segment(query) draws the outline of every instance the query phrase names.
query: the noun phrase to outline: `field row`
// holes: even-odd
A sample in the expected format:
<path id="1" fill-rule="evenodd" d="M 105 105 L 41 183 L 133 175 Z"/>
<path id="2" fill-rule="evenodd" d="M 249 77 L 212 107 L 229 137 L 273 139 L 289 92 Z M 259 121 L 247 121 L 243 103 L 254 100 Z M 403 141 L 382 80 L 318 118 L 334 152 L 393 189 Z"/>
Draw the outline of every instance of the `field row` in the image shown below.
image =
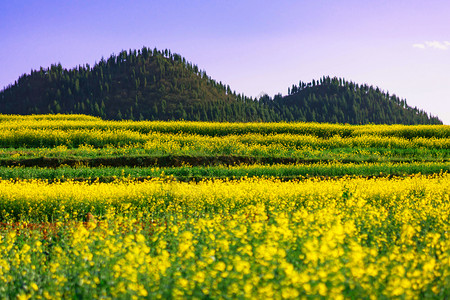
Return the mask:
<path id="1" fill-rule="evenodd" d="M 170 177 L 177 180 L 186 181 L 193 180 L 197 181 L 208 178 L 231 178 L 238 179 L 244 177 L 271 177 L 285 180 L 290 179 L 303 179 L 313 177 L 365 176 L 405 176 L 420 173 L 425 174 L 450 173 L 450 162 L 443 162 L 387 163 L 362 163 L 360 164 L 331 162 L 333 163 L 289 164 L 280 164 L 266 165 L 259 164 L 243 165 L 245 164 L 227 166 L 223 165 L 211 166 L 191 166 L 187 165 L 178 167 L 131 167 L 127 166 L 117 167 L 91 167 L 80 165 L 74 167 L 66 166 L 53 168 L 45 167 L 0 167 L 0 178 L 7 179 L 32 179 L 63 180 L 71 179 L 92 181 L 97 180 L 104 182 L 113 181 L 121 178 L 125 179 L 136 178 L 141 180 L 152 178 L 163 178 Z M 49 165 L 47 159 L 42 165 Z"/>
<path id="2" fill-rule="evenodd" d="M 154 218 L 181 213 L 186 216 L 197 216 L 207 214 L 227 215 L 249 205 L 264 204 L 274 210 L 294 209 L 306 205 L 322 205 L 320 199 L 331 199 L 338 205 L 345 205 L 348 198 L 361 199 L 374 205 L 382 207 L 388 211 L 405 202 L 413 206 L 422 198 L 430 202 L 428 209 L 446 210 L 450 187 L 450 174 L 438 174 L 429 176 L 417 175 L 412 177 L 386 178 L 382 177 L 373 179 L 344 177 L 331 180 L 323 180 L 312 178 L 302 181 L 283 181 L 272 178 L 245 178 L 238 180 L 207 180 L 196 183 L 171 181 L 159 178 L 141 181 L 131 179 L 127 181 L 120 180 L 110 183 L 89 183 L 85 181 L 75 182 L 70 180 L 51 184 L 44 180 L 0 180 L 0 210 L 3 221 L 12 220 L 46 221 L 62 218 L 67 214 L 70 218 L 83 216 L 89 212 L 96 215 L 103 215 L 111 209 L 122 209 L 124 204 L 137 208 L 142 212 L 150 213 Z M 425 211 L 423 217 L 427 215 Z"/>
<path id="3" fill-rule="evenodd" d="M 356 298 L 431 298 L 444 299 L 450 297 L 450 175 L 440 175 L 385 179 L 344 178 L 335 180 L 280 181 L 265 179 L 249 179 L 237 181 L 203 181 L 199 183 L 186 183 L 155 180 L 89 184 L 72 182 L 49 184 L 44 181 L 0 181 L 0 202 L 3 221 L 0 231 L 0 297 L 90 298 L 95 297 L 129 298 L 134 297 L 165 298 L 276 298 L 295 299 L 299 297 Z M 86 219 L 84 224 L 73 219 Z M 46 220 L 52 223 L 39 223 Z"/>
<path id="4" fill-rule="evenodd" d="M 83 165 L 95 167 L 100 166 L 159 166 L 164 167 L 186 165 L 196 166 L 201 165 L 214 165 L 257 164 L 284 164 L 329 162 L 338 161 L 344 163 L 385 162 L 445 162 L 450 160 L 450 151 L 434 149 L 419 149 L 415 148 L 407 149 L 353 148 L 340 148 L 325 150 L 303 148 L 303 149 L 282 148 L 274 146 L 266 147 L 251 146 L 238 148 L 234 148 L 230 145 L 222 148 L 203 148 L 199 146 L 194 148 L 175 148 L 168 144 L 161 144 L 162 147 L 146 148 L 135 146 L 96 148 L 89 146 L 81 146 L 75 149 L 70 149 L 64 146 L 52 148 L 18 148 L 0 149 L 0 166 L 22 166 L 57 167 L 63 165 L 76 166 Z"/>
<path id="5" fill-rule="evenodd" d="M 69 148 L 75 148 L 85 145 L 89 145 L 96 148 L 103 147 L 112 147 L 130 145 L 137 145 L 144 148 L 161 148 L 165 149 L 202 148 L 212 149 L 229 148 L 234 146 L 238 149 L 228 151 L 237 151 L 244 147 L 265 147 L 277 149 L 281 151 L 288 149 L 298 149 L 308 148 L 313 149 L 358 148 L 394 148 L 404 149 L 415 148 L 438 149 L 450 150 L 450 138 L 430 138 L 416 137 L 411 139 L 393 136 L 363 135 L 344 137 L 337 135 L 325 138 L 309 135 L 284 133 L 266 135 L 258 133 L 234 134 L 223 136 L 208 136 L 195 134 L 165 133 L 156 132 L 144 133 L 127 130 L 97 130 L 79 129 L 73 130 L 51 129 L 34 129 L 22 128 L 18 129 L 5 129 L 0 132 L 0 148 L 24 148 L 47 147 L 65 146 Z"/>
<path id="6" fill-rule="evenodd" d="M 399 125 L 359 125 L 316 123 L 239 123 L 174 121 L 170 122 L 158 121 L 106 121 L 93 117 L 81 115 L 46 115 L 26 116 L 0 115 L 0 131 L 11 130 L 19 131 L 27 129 L 44 130 L 50 131 L 55 130 L 66 130 L 120 131 L 130 131 L 143 134 L 147 134 L 153 132 L 174 134 L 179 133 L 197 135 L 217 136 L 251 134 L 261 134 L 265 135 L 278 134 L 311 135 L 318 137 L 327 138 L 335 136 L 346 137 L 366 135 L 387 136 L 409 139 L 421 137 L 426 138 L 450 138 L 450 126 L 442 125 L 417 125 L 413 126 Z"/>

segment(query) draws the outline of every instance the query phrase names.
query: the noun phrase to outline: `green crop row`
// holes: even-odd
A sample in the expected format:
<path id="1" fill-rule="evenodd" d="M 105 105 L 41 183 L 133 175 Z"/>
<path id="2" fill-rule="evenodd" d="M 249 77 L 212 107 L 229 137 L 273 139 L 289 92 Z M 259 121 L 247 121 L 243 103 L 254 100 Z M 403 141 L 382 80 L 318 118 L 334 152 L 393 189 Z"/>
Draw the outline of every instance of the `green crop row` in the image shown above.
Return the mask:
<path id="1" fill-rule="evenodd" d="M 188 166 L 163 168 L 155 167 L 85 167 L 81 166 L 77 167 L 42 168 L 34 167 L 0 167 L 0 178 L 7 179 L 34 179 L 63 180 L 67 179 L 112 181 L 118 178 L 154 178 L 173 177 L 179 180 L 200 180 L 204 178 L 231 178 L 254 177 L 270 177 L 286 179 L 302 179 L 316 176 L 320 177 L 351 176 L 400 176 L 416 174 L 429 174 L 450 172 L 450 163 L 426 163 L 417 162 L 413 163 L 369 163 L 361 164 L 323 163 L 278 165 L 248 165 L 226 166 Z"/>
<path id="2" fill-rule="evenodd" d="M 89 145 L 96 148 L 107 147 L 118 147 L 128 145 L 134 147 L 153 148 L 158 147 L 169 148 L 213 148 L 224 148 L 229 147 L 233 148 L 252 147 L 270 147 L 276 148 L 304 149 L 366 148 L 408 149 L 413 148 L 440 149 L 450 150 L 450 138 L 418 138 L 408 139 L 391 136 L 379 136 L 367 135 L 343 138 L 339 136 L 335 136 L 328 138 L 322 138 L 311 135 L 277 134 L 270 135 L 254 134 L 230 135 L 219 137 L 185 134 L 151 133 L 147 134 L 126 130 L 101 131 L 97 130 L 55 130 L 32 129 L 14 130 L 10 129 L 0 132 L 0 148 L 28 148 L 65 146 L 69 148 L 75 148 L 85 145 Z"/>

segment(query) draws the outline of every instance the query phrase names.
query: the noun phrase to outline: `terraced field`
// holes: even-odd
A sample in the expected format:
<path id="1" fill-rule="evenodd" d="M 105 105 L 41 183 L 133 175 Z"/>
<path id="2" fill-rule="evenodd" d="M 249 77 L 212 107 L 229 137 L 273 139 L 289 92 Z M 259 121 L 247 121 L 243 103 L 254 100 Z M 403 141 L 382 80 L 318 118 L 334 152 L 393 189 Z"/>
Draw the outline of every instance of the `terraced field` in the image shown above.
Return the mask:
<path id="1" fill-rule="evenodd" d="M 81 115 L 48 115 L 44 116 L 0 116 L 0 298 L 74 298 L 296 298 L 449 298 L 450 288 L 450 126 L 365 125 L 361 126 L 308 123 L 222 123 L 176 122 L 114 122 Z"/>

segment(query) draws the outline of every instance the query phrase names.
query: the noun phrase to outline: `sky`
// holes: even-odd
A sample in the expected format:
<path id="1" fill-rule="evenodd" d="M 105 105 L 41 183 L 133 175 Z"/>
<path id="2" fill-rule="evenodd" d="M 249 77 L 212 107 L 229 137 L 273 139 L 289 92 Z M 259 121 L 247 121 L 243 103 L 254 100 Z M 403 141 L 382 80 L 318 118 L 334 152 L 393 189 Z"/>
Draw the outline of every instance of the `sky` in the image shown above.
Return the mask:
<path id="1" fill-rule="evenodd" d="M 382 0 L 363 1 L 359 0 L 261 1 L 254 0 L 226 1 L 207 0 L 173 1 L 114 1 L 81 0 L 77 1 L 24 0 L 20 1 L 2 1 L 0 12 L 0 89 L 12 83 L 22 74 L 59 62 L 67 69 L 88 63 L 92 65 L 101 59 L 124 50 L 146 47 L 170 50 L 181 55 L 207 72 L 212 78 L 229 85 L 234 91 L 253 97 L 266 93 L 272 96 L 278 93 L 286 95 L 288 87 L 301 81 L 308 82 L 323 76 L 341 77 L 362 84 L 372 85 L 406 100 L 409 106 L 415 106 L 437 116 L 446 124 L 450 124 L 450 17 L 450 1 Z"/>

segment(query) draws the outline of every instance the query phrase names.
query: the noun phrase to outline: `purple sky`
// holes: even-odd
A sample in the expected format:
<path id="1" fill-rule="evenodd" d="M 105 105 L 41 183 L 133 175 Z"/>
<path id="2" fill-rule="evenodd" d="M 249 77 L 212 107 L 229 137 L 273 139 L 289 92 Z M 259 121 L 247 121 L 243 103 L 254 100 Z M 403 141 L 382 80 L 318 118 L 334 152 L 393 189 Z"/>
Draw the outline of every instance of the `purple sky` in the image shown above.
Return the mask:
<path id="1" fill-rule="evenodd" d="M 279 92 L 286 95 L 288 87 L 300 80 L 308 82 L 324 75 L 343 77 L 356 82 L 373 85 L 407 99 L 409 105 L 418 107 L 439 116 L 446 124 L 450 124 L 450 5 L 449 0 L 409 1 L 349 1 L 314 0 L 306 1 L 218 1 L 214 0 L 168 1 L 51 1 L 3 1 L 0 10 L 0 88 L 12 83 L 22 74 L 58 62 L 68 69 L 86 63 L 92 64 L 122 50 L 135 49 L 144 46 L 161 49 L 167 48 L 182 55 L 206 71 L 212 78 L 230 85 L 232 89 L 254 97 L 264 92 L 272 96 Z"/>

